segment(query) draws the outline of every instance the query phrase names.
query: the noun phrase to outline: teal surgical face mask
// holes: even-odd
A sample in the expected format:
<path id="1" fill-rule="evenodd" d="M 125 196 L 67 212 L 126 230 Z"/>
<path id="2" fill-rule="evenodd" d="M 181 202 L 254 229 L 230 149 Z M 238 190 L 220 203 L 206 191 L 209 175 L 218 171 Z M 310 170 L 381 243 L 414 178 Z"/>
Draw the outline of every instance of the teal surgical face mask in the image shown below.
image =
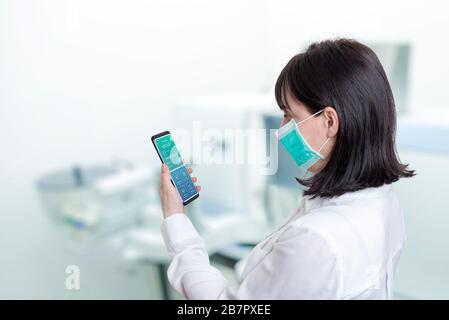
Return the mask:
<path id="1" fill-rule="evenodd" d="M 301 178 L 304 178 L 310 168 L 318 161 L 325 158 L 319 153 L 330 139 L 329 137 L 316 152 L 305 139 L 298 128 L 298 126 L 323 111 L 325 109 L 322 109 L 303 120 L 297 123 L 294 119 L 291 120 L 277 131 L 277 136 L 280 142 L 295 162 L 301 172 L 300 173 Z"/>

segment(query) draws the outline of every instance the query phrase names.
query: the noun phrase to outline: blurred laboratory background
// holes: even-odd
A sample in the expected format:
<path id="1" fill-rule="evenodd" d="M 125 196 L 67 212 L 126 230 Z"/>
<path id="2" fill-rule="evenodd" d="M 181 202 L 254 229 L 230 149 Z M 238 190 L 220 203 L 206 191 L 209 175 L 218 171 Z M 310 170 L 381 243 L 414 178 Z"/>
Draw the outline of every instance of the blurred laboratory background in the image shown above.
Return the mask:
<path id="1" fill-rule="evenodd" d="M 449 299 L 449 211 L 447 202 L 449 174 L 449 41 L 449 4 L 445 1 L 369 1 L 235 0 L 217 1 L 195 0 L 111 0 L 0 0 L 0 299 L 181 299 L 168 285 L 165 273 L 169 261 L 159 230 L 162 217 L 158 202 L 159 160 L 150 141 L 151 135 L 166 130 L 182 129 L 191 132 L 194 123 L 200 121 L 203 130 L 277 128 L 281 115 L 274 101 L 274 83 L 282 68 L 292 56 L 314 41 L 338 37 L 354 38 L 371 46 L 382 61 L 394 90 L 398 114 L 397 144 L 400 158 L 418 172 L 417 177 L 394 184 L 404 209 L 408 239 L 397 271 L 394 292 L 396 299 Z M 293 179 L 294 165 L 279 149 L 279 168 L 275 175 L 262 176 L 252 164 L 192 164 L 203 188 L 200 198 L 189 206 L 189 214 L 206 241 L 212 262 L 232 282 L 237 282 L 249 250 L 290 214 L 300 200 L 301 189 Z M 212 135 L 200 143 L 219 147 L 225 153 L 233 148 L 232 143 Z M 79 288 L 67 287 L 68 265 L 79 269 Z"/>

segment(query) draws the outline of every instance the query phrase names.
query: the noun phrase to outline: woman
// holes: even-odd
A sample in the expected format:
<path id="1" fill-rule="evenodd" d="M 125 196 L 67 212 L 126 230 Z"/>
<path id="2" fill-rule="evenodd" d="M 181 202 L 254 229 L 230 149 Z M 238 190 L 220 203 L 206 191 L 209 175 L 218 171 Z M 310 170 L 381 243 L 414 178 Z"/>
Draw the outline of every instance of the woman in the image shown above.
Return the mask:
<path id="1" fill-rule="evenodd" d="M 178 194 L 172 185 L 167 167 L 162 166 L 161 202 L 165 218 L 161 230 L 172 261 L 168 270 L 168 277 L 172 285 L 188 299 L 391 299 L 394 270 L 399 258 L 405 237 L 402 211 L 390 185 L 402 177 L 411 177 L 415 173 L 399 161 L 395 148 L 396 113 L 392 92 L 384 70 L 374 52 L 366 46 L 353 40 L 339 39 L 312 44 L 306 51 L 293 57 L 281 72 L 275 87 L 276 100 L 284 114 L 278 138 L 300 169 L 299 183 L 305 187 L 301 204 L 286 223 L 254 248 L 249 258 L 239 285 L 231 286 L 217 269 L 210 266 L 207 252 L 202 240 L 186 215 Z"/>

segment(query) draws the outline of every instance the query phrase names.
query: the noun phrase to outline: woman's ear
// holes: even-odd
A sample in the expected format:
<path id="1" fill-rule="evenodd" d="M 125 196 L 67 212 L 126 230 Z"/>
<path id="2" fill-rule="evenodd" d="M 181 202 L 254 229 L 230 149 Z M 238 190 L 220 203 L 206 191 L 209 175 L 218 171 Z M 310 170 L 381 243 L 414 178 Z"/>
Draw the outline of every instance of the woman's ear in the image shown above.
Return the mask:
<path id="1" fill-rule="evenodd" d="M 329 106 L 325 107 L 323 112 L 324 118 L 324 125 L 327 130 L 327 136 L 330 138 L 334 137 L 337 135 L 339 127 L 339 119 L 338 115 L 336 111 L 333 107 Z"/>

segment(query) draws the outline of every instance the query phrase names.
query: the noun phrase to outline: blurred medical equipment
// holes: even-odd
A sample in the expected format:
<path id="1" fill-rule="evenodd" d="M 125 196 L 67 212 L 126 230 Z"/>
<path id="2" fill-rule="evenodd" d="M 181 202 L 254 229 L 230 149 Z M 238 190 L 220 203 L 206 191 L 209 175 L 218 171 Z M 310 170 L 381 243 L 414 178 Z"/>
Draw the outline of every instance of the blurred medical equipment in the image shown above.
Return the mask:
<path id="1" fill-rule="evenodd" d="M 80 239 L 90 239 L 103 236 L 130 225 L 137 223 L 143 207 L 150 202 L 155 200 L 156 195 L 150 182 L 152 174 L 151 167 L 137 167 L 120 164 L 108 165 L 76 166 L 72 168 L 59 170 L 45 175 L 37 180 L 37 189 L 43 205 L 53 222 L 62 227 L 70 235 Z"/>
<path id="2" fill-rule="evenodd" d="M 69 240 L 69 248 L 78 253 L 96 252 L 94 244 L 102 242 L 121 257 L 121 271 L 131 275 L 136 268 L 142 265 L 152 265 L 156 267 L 159 277 L 159 284 L 163 299 L 171 298 L 169 285 L 166 276 L 166 266 L 169 260 L 159 229 L 162 219 L 158 196 L 160 166 L 151 167 L 113 164 L 114 165 L 94 165 L 64 169 L 51 172 L 38 179 L 36 184 L 39 196 L 46 211 L 58 231 L 62 230 Z M 208 250 L 212 255 L 228 245 L 233 244 L 236 240 L 253 243 L 259 239 L 260 231 L 269 232 L 264 227 L 251 223 L 245 223 L 225 206 L 212 210 L 217 214 L 217 219 L 202 221 L 202 217 L 198 218 L 198 203 L 193 203 L 188 207 L 189 215 L 208 242 Z"/>

